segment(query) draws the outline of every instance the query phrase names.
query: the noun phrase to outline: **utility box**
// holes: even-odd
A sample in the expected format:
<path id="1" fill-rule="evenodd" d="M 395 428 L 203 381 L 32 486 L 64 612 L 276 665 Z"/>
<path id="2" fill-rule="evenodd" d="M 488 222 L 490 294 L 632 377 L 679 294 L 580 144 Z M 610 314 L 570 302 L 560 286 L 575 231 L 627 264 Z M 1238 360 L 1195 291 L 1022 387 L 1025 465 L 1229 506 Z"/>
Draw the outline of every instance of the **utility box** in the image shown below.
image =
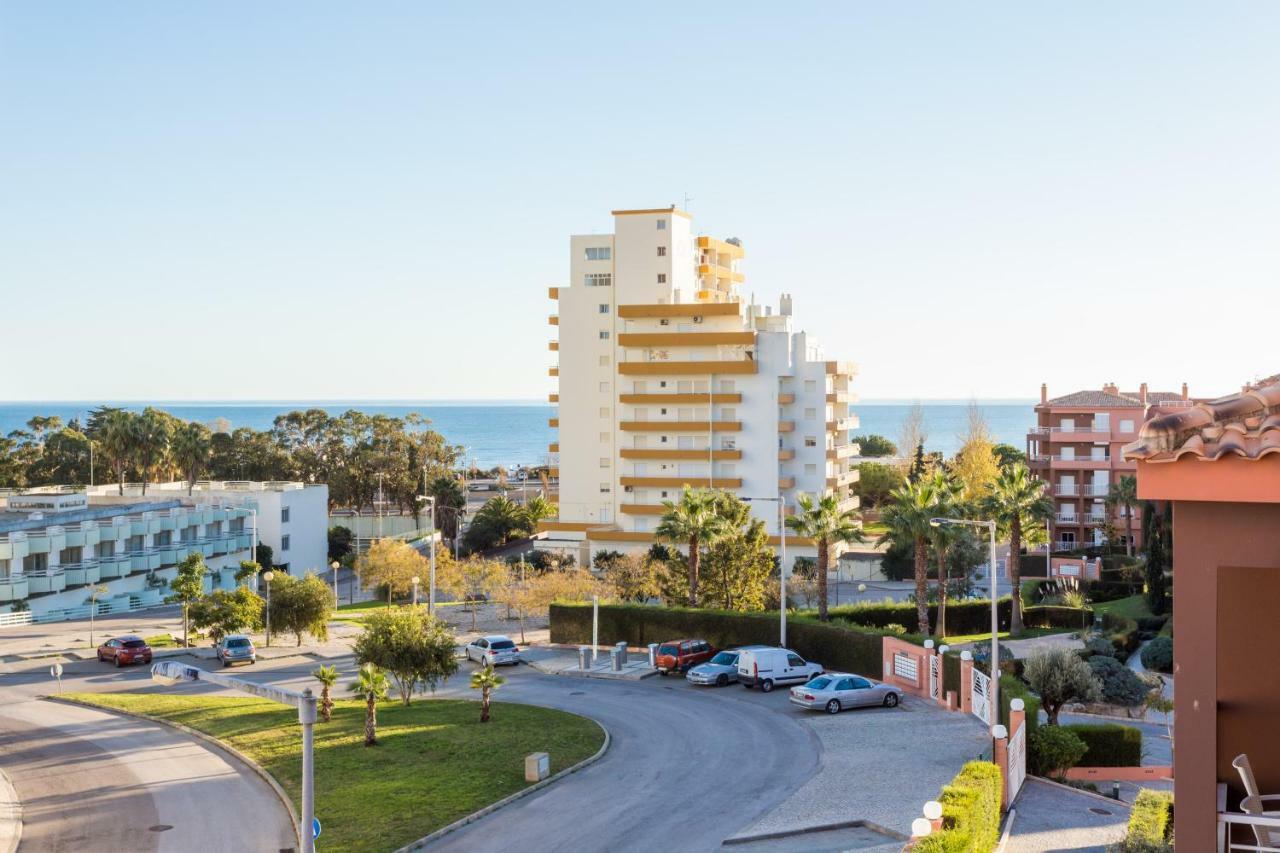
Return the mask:
<path id="1" fill-rule="evenodd" d="M 611 668 L 613 672 L 622 672 L 625 661 L 625 651 L 615 648 L 610 651 L 611 663 Z"/>
<path id="2" fill-rule="evenodd" d="M 625 641 L 621 641 L 615 644 L 615 648 L 618 652 L 622 663 L 625 664 L 628 662 L 628 656 L 627 645 Z"/>
<path id="3" fill-rule="evenodd" d="M 590 656 L 591 649 L 587 646 L 578 646 L 578 653 L 579 657 L 578 668 L 584 671 L 590 668 L 591 663 Z"/>
<path id="4" fill-rule="evenodd" d="M 648 646 L 648 663 L 651 668 L 656 668 L 656 657 L 659 644 L 655 643 L 650 643 Z"/>
<path id="5" fill-rule="evenodd" d="M 545 752 L 539 752 L 528 755 L 525 760 L 525 782 L 537 782 L 547 778 L 550 774 L 549 754 Z"/>

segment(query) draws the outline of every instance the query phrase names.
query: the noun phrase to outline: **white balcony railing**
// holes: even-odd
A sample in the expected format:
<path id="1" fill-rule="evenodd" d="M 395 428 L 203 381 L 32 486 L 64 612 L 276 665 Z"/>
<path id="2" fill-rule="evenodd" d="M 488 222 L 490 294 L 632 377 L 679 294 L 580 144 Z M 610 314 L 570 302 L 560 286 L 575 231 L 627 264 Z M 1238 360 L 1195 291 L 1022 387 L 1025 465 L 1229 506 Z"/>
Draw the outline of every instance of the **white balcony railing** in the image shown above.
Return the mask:
<path id="1" fill-rule="evenodd" d="M 1052 461 L 1059 462 L 1110 462 L 1110 454 L 1099 456 L 1074 456 L 1068 457 L 1060 454 L 1056 454 L 1051 457 Z"/>

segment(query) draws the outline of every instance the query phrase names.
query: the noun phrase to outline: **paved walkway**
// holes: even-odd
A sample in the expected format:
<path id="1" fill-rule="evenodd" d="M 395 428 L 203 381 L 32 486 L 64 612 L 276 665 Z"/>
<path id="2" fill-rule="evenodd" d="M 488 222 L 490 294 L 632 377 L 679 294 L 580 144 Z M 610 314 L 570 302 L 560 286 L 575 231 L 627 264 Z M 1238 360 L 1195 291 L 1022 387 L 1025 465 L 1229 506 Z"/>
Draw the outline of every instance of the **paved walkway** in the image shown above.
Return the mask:
<path id="1" fill-rule="evenodd" d="M 1005 853 L 1104 853 L 1106 845 L 1120 841 L 1125 833 L 1129 816 L 1128 805 L 1084 792 L 1029 777 L 1015 805 L 1017 811 Z"/>

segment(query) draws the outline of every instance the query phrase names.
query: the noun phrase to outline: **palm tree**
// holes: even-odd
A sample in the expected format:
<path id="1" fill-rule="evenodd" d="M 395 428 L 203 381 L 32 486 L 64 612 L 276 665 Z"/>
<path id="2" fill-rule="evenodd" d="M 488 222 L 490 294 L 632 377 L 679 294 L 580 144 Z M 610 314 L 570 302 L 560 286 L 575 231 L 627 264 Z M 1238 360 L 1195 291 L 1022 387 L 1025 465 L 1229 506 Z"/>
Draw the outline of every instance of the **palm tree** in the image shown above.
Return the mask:
<path id="1" fill-rule="evenodd" d="M 471 688 L 481 690 L 481 713 L 480 722 L 485 723 L 490 719 L 491 692 L 505 683 L 505 678 L 496 674 L 492 665 L 487 665 L 483 668 L 472 673 L 470 684 Z"/>
<path id="2" fill-rule="evenodd" d="M 481 530 L 488 530 L 498 540 L 497 544 L 506 544 L 514 532 L 524 529 L 527 516 L 524 509 L 504 495 L 499 495 L 488 500 L 476 514 L 473 525 Z"/>
<path id="3" fill-rule="evenodd" d="M 1133 557 L 1133 533 L 1131 521 L 1133 508 L 1138 502 L 1136 477 L 1132 475 L 1121 476 L 1119 481 L 1111 484 L 1106 499 L 1106 505 L 1110 511 L 1119 506 L 1124 508 L 1126 543 L 1126 556 Z"/>
<path id="4" fill-rule="evenodd" d="M 688 559 L 690 592 L 689 598 L 690 606 L 697 607 L 701 544 L 709 545 L 729 532 L 725 519 L 718 512 L 716 491 L 707 489 L 695 489 L 685 486 L 679 502 L 663 501 L 664 511 L 661 521 L 655 530 L 655 539 L 676 544 L 687 544 L 689 551 Z"/>
<path id="5" fill-rule="evenodd" d="M 442 475 L 436 477 L 427 485 L 426 494 L 434 497 L 437 512 L 436 525 L 445 537 L 451 540 L 456 539 L 460 523 L 460 516 L 465 512 L 466 498 L 461 481 L 452 476 Z"/>
<path id="6" fill-rule="evenodd" d="M 558 506 L 540 495 L 532 498 L 524 505 L 525 523 L 527 528 L 531 534 L 536 531 L 539 522 L 545 519 L 554 517 L 558 515 Z"/>
<path id="7" fill-rule="evenodd" d="M 948 592 L 949 572 L 947 562 L 950 550 L 960 538 L 969 534 L 963 527 L 951 525 L 939 525 L 931 528 L 930 541 L 937 559 L 937 571 L 939 583 L 939 597 L 936 634 L 940 639 L 945 636 L 946 605 Z M 946 471 L 936 471 L 931 484 L 935 492 L 936 512 L 937 516 L 949 516 L 964 515 L 960 507 L 963 489 Z"/>
<path id="8" fill-rule="evenodd" d="M 174 432 L 172 442 L 172 454 L 174 461 L 183 472 L 188 483 L 188 494 L 192 495 L 194 483 L 209 461 L 211 452 L 211 432 L 201 423 L 189 422 L 181 426 Z"/>
<path id="9" fill-rule="evenodd" d="M 1014 636 L 1022 631 L 1022 620 L 1020 586 L 1020 557 L 1024 532 L 1048 518 L 1053 509 L 1052 500 L 1045 494 L 1045 483 L 1031 477 L 1026 466 L 1020 463 L 1003 470 L 993 485 L 992 493 L 984 500 L 985 513 L 996 522 L 1002 534 L 1009 537 L 1010 552 L 1008 563 L 1011 591 L 1011 612 L 1010 631 Z M 992 565 L 989 570 L 993 596 L 995 593 L 996 567 Z"/>
<path id="10" fill-rule="evenodd" d="M 136 419 L 136 459 L 142 474 L 142 493 L 145 495 L 151 472 L 166 456 L 169 450 L 172 433 L 172 427 L 169 415 L 159 410 L 149 407 Z"/>
<path id="11" fill-rule="evenodd" d="M 319 706 L 320 715 L 325 722 L 331 721 L 331 715 L 334 704 L 331 695 L 331 690 L 338 678 L 338 673 L 335 667 L 330 665 L 322 665 L 311 673 L 322 685 Z"/>
<path id="12" fill-rule="evenodd" d="M 378 701 L 387 698 L 390 685 L 385 673 L 373 663 L 365 663 L 358 672 L 357 679 L 348 685 L 350 691 L 362 697 L 366 702 L 365 723 L 365 747 L 377 745 L 376 727 L 377 723 L 376 709 Z"/>
<path id="13" fill-rule="evenodd" d="M 828 621 L 828 575 L 831 545 L 836 542 L 865 542 L 866 538 L 861 529 L 860 516 L 854 510 L 840 510 L 839 499 L 833 494 L 822 496 L 816 500 L 808 494 L 800 493 L 797 497 L 798 513 L 785 519 L 786 526 L 800 536 L 814 539 L 817 551 L 817 564 L 816 568 L 819 617 L 820 621 Z"/>
<path id="14" fill-rule="evenodd" d="M 879 537 L 878 544 L 889 542 L 913 549 L 915 590 L 919 634 L 929 635 L 929 617 L 927 595 L 928 546 L 933 530 L 929 520 L 939 515 L 936 495 L 932 480 L 923 477 L 918 480 L 913 480 L 890 492 L 888 505 L 882 510 L 881 521 L 888 529 Z"/>
<path id="15" fill-rule="evenodd" d="M 120 495 L 124 496 L 123 487 L 127 468 L 136 454 L 136 425 L 137 415 L 122 409 L 114 409 L 106 414 L 102 424 L 100 442 L 101 449 L 110 462 L 116 476 Z"/>

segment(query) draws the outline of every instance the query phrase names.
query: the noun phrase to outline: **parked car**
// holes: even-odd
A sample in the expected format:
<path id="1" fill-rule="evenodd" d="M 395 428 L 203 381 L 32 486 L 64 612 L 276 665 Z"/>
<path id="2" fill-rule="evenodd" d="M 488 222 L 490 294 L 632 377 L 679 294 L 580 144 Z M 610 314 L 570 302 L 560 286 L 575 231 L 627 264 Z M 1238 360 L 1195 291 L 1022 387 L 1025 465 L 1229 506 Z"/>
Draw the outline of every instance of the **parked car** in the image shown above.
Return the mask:
<path id="1" fill-rule="evenodd" d="M 251 664 L 256 663 L 256 650 L 249 636 L 241 634 L 232 634 L 224 637 L 218 642 L 215 648 L 218 659 L 227 667 L 237 662 L 247 662 Z"/>
<path id="2" fill-rule="evenodd" d="M 897 707 L 903 692 L 897 687 L 855 675 L 843 673 L 827 673 L 812 679 L 803 686 L 791 688 L 789 701 L 802 707 L 814 710 L 824 710 L 828 713 L 835 714 L 846 708 L 869 706 Z"/>
<path id="3" fill-rule="evenodd" d="M 519 649 L 511 639 L 504 635 L 490 635 L 475 639 L 465 647 L 466 658 L 484 665 L 498 666 L 504 664 L 516 665 L 520 663 Z"/>
<path id="4" fill-rule="evenodd" d="M 681 639 L 660 643 L 655 656 L 655 667 L 660 675 L 664 676 L 671 672 L 685 672 L 694 666 L 708 661 L 718 652 L 710 643 L 701 639 Z"/>
<path id="5" fill-rule="evenodd" d="M 738 674 L 737 665 L 742 649 L 732 649 L 718 652 L 709 661 L 692 667 L 686 674 L 686 678 L 691 684 L 724 686 L 730 683 L 738 681 Z M 756 649 L 767 648 L 762 646 L 751 646 L 745 648 Z"/>
<path id="6" fill-rule="evenodd" d="M 112 661 L 117 668 L 127 664 L 138 663 L 149 664 L 152 660 L 152 650 L 142 637 L 135 635 L 126 635 L 108 640 L 98 647 L 97 654 L 99 662 Z"/>
<path id="7" fill-rule="evenodd" d="M 738 663 L 738 679 L 748 689 L 758 684 L 763 692 L 769 692 L 778 684 L 806 682 L 814 676 L 823 673 L 821 664 L 806 661 L 794 651 L 775 647 L 742 649 Z"/>

